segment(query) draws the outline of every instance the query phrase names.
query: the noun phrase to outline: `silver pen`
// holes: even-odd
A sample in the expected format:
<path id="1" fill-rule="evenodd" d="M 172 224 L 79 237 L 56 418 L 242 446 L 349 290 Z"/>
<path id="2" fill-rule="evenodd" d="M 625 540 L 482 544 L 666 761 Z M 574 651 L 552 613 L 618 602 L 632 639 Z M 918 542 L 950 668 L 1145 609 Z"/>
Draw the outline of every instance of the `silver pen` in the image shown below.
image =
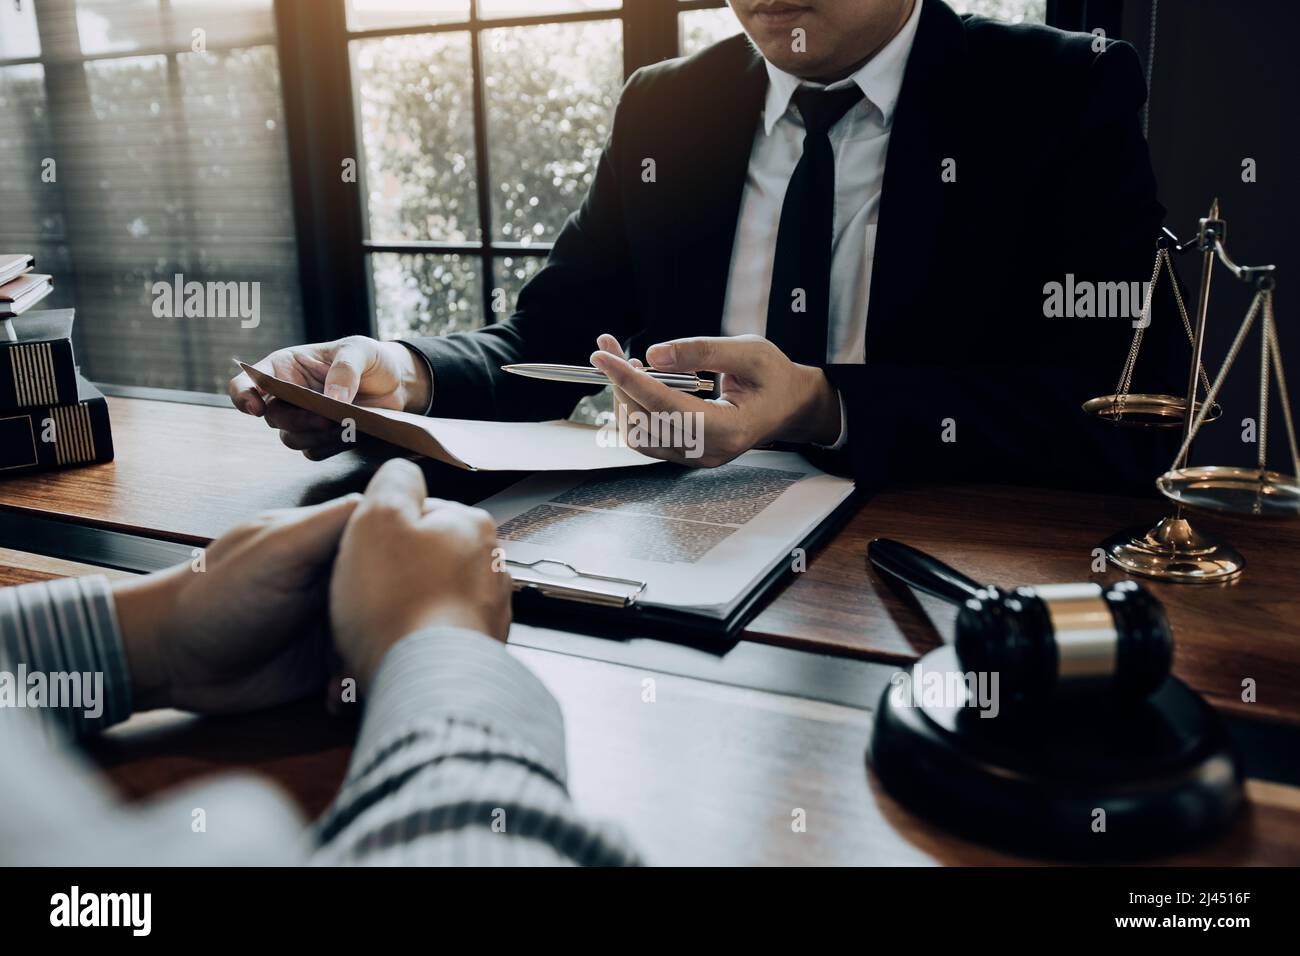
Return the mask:
<path id="1" fill-rule="evenodd" d="M 608 384 L 608 378 L 604 372 L 593 367 L 553 364 L 513 364 L 501 366 L 503 371 L 531 378 L 552 381 L 597 384 Z M 667 372 L 646 368 L 643 372 L 672 389 L 685 392 L 713 392 L 714 383 L 693 373 L 681 373 Z"/>

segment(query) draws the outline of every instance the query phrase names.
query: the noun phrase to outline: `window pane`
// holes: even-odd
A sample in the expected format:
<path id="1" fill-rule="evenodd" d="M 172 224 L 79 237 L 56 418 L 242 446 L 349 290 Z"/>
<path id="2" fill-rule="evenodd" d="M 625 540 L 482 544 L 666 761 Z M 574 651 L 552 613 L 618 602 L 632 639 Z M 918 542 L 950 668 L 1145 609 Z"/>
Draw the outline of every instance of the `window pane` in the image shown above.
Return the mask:
<path id="1" fill-rule="evenodd" d="M 957 13 L 973 13 L 996 19 L 1012 22 L 1046 22 L 1046 0 L 947 0 Z"/>
<path id="2" fill-rule="evenodd" d="M 409 335 L 431 336 L 477 328 L 483 324 L 482 286 L 480 275 L 480 261 L 476 256 L 376 253 L 370 256 L 370 262 L 377 331 L 380 338 L 387 339 Z"/>
<path id="3" fill-rule="evenodd" d="M 0 201 L 15 214 L 0 219 L 0 249 L 35 253 L 41 269 L 55 275 L 55 290 L 48 307 L 77 307 L 75 348 L 83 372 L 95 381 L 220 392 L 229 378 L 231 355 L 260 355 L 302 338 L 296 250 L 287 187 L 287 164 L 274 48 L 264 47 L 220 54 L 126 58 L 48 70 L 51 102 L 62 106 L 50 122 L 44 122 L 44 97 L 27 67 L 10 68 L 0 80 L 0 150 L 28 170 L 10 197 L 7 176 Z M 176 318 L 156 312 L 155 282 L 171 287 L 178 273 L 184 282 L 217 283 L 245 294 L 218 313 Z M 54 182 L 41 182 L 41 160 L 57 159 Z M 9 113 L 25 97 L 18 118 Z M 251 311 L 246 319 L 238 313 L 241 303 Z"/>
<path id="4" fill-rule="evenodd" d="M 231 356 L 263 355 L 302 336 L 301 304 L 275 50 L 262 47 L 216 54 L 189 54 L 90 61 L 83 67 L 88 112 L 59 120 L 72 144 L 58 169 L 74 273 L 55 274 L 55 286 L 75 282 L 78 357 L 89 378 L 114 383 L 220 392 L 229 378 Z M 182 276 L 184 300 L 195 282 L 203 284 L 203 315 L 176 315 L 174 287 L 177 275 Z"/>
<path id="5" fill-rule="evenodd" d="M 60 18 L 56 11 L 43 19 L 53 52 L 63 53 L 80 51 L 86 55 L 165 50 L 181 52 L 265 43 L 274 37 L 271 0 L 168 0 L 167 4 L 156 0 L 70 0 L 75 7 L 75 18 Z"/>
<path id="6" fill-rule="evenodd" d="M 515 311 L 519 293 L 523 287 L 545 264 L 545 256 L 516 256 L 496 258 L 494 266 L 493 304 L 497 322 L 507 318 Z M 500 298 L 502 308 L 497 309 L 498 291 L 504 294 Z"/>
<path id="7" fill-rule="evenodd" d="M 65 232 L 62 207 L 56 185 L 42 182 L 42 174 L 50 157 L 50 134 L 46 100 L 44 67 L 37 63 L 0 68 L 0 196 L 0 251 L 8 253 L 26 252 L 36 256 L 36 271 L 61 276 L 68 276 L 68 251 L 63 242 Z M 56 281 L 55 290 L 39 308 L 65 308 L 74 306 L 73 285 Z"/>
<path id="8" fill-rule="evenodd" d="M 354 31 L 462 21 L 469 18 L 469 0 L 347 0 L 347 27 Z"/>
<path id="9" fill-rule="evenodd" d="M 0 250 L 35 253 L 40 270 L 54 275 L 54 293 L 41 307 L 78 309 L 74 345 L 84 375 L 106 383 L 220 392 L 232 373 L 231 356 L 256 357 L 303 339 L 303 327 L 295 233 L 277 56 L 271 43 L 222 48 L 233 38 L 272 31 L 272 0 L 171 0 L 166 4 L 136 0 L 79 0 L 76 17 L 50 18 L 45 54 L 58 62 L 0 69 L 0 210 Z M 80 29 L 90 50 L 174 47 L 177 52 L 75 62 Z M 191 52 L 191 29 L 203 29 L 207 52 Z M 8 176 L 10 159 L 20 175 Z"/>
<path id="10" fill-rule="evenodd" d="M 75 25 L 82 53 L 89 55 L 104 53 L 128 52 L 162 46 L 161 10 L 159 0 L 77 0 Z"/>
<path id="11" fill-rule="evenodd" d="M 64 232 L 57 190 L 42 182 L 43 163 L 48 158 L 49 130 L 46 101 L 44 67 L 37 63 L 0 68 L 0 155 L 4 173 L 0 178 L 0 236 L 6 237 L 0 243 L 5 252 L 29 251 L 36 255 L 36 249 L 10 248 L 8 243 L 32 243 L 61 239 Z M 44 271 L 38 256 L 38 271 Z"/>
<path id="12" fill-rule="evenodd" d="M 379 240 L 438 240 L 458 242 L 477 241 L 481 236 L 477 202 L 469 34 L 458 32 L 353 41 L 351 47 L 358 92 L 359 122 L 370 237 Z"/>
<path id="13" fill-rule="evenodd" d="M 68 242 L 76 265 L 77 321 L 75 327 L 79 362 L 90 379 L 125 384 L 185 388 L 193 385 L 185 371 L 192 362 L 190 335 L 201 334 L 201 319 L 155 319 L 150 312 L 152 284 L 186 271 L 179 265 L 185 251 L 173 248 L 171 236 L 185 233 L 184 213 L 177 202 L 183 172 L 174 164 L 176 139 L 167 57 L 153 56 L 88 62 L 84 68 L 89 114 L 76 117 L 82 149 L 61 160 L 59 172 L 68 218 Z M 70 277 L 54 274 L 55 288 Z"/>
<path id="14" fill-rule="evenodd" d="M 27 3 L 17 6 L 13 3 L 0 0 L 0 59 L 15 59 L 39 56 L 41 51 L 33 4 Z"/>
<path id="15" fill-rule="evenodd" d="M 593 179 L 600 153 L 609 132 L 623 74 L 621 24 L 619 20 L 486 30 L 482 36 L 491 174 L 494 236 L 507 241 L 528 242 L 552 240 L 569 213 L 579 205 Z"/>
<path id="16" fill-rule="evenodd" d="M 264 42 L 274 36 L 272 5 L 265 0 L 171 0 L 163 15 L 164 40 L 168 45 L 193 50 L 197 37 L 194 31 L 203 30 L 201 37 L 207 48 Z"/>
<path id="17" fill-rule="evenodd" d="M 730 9 L 685 11 L 679 15 L 679 44 L 682 55 L 689 55 L 741 32 L 740 23 Z"/>
<path id="18" fill-rule="evenodd" d="M 531 16 L 555 13 L 566 13 L 618 9 L 621 5 L 621 0 L 479 0 L 479 16 L 485 18 L 497 18 Z"/>
<path id="19" fill-rule="evenodd" d="M 301 340 L 303 326 L 294 213 L 276 53 L 271 46 L 176 56 L 183 115 L 178 159 L 184 162 L 179 202 L 185 211 L 184 230 L 176 241 L 177 268 L 190 279 L 223 283 L 256 283 L 260 315 L 256 328 L 244 328 L 242 322 L 211 318 L 200 321 L 191 346 L 204 361 L 196 363 L 195 376 L 210 375 L 189 387 L 224 392 L 232 356 L 261 355 Z"/>

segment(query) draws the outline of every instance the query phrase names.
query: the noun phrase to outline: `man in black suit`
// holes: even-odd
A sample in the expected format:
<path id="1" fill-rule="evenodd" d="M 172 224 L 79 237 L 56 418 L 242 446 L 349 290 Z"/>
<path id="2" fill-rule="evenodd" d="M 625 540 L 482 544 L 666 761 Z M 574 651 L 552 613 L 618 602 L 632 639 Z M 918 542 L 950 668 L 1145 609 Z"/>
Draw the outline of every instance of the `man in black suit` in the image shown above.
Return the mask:
<path id="1" fill-rule="evenodd" d="M 731 0 L 747 33 L 691 56 L 639 70 L 627 83 L 594 182 L 581 208 L 567 221 L 543 270 L 522 290 L 514 316 L 488 329 L 398 344 L 357 337 L 274 353 L 261 367 L 349 400 L 449 417 L 544 419 L 568 415 L 583 388 L 510 377 L 499 366 L 520 362 L 592 363 L 607 372 L 622 410 L 702 415 L 704 455 L 693 459 L 670 447 L 646 452 L 696 465 L 718 465 L 759 444 L 792 443 L 852 472 L 863 486 L 928 475 L 1094 486 L 1146 486 L 1169 460 L 1082 415 L 1084 399 L 1113 391 L 1133 330 L 1163 216 L 1139 120 L 1146 89 L 1133 48 L 1104 38 L 958 15 L 938 0 Z M 286 444 L 316 458 L 341 450 L 337 426 L 268 400 L 242 375 L 230 383 L 235 405 L 280 429 Z M 1151 328 L 1138 384 L 1179 390 L 1165 366 L 1178 324 L 1165 314 Z M 638 371 L 641 356 L 658 368 L 722 373 L 716 399 L 673 392 Z"/>

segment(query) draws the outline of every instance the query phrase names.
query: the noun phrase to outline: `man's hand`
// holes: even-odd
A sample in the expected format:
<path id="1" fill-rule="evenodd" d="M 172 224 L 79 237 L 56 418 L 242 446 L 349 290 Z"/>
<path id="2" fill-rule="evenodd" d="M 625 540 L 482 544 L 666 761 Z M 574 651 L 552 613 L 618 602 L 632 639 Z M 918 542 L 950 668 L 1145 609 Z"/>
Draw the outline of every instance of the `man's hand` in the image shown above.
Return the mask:
<path id="1" fill-rule="evenodd" d="M 398 342 L 382 342 L 363 336 L 352 336 L 333 342 L 299 346 L 278 351 L 255 363 L 255 367 L 271 375 L 321 392 L 328 397 L 359 405 L 424 414 L 429 405 L 433 385 L 427 365 L 408 348 Z M 241 412 L 265 418 L 269 426 L 279 429 L 283 443 L 313 460 L 325 459 L 346 449 L 339 424 L 264 395 L 243 371 L 231 380 L 228 389 L 232 401 Z"/>
<path id="2" fill-rule="evenodd" d="M 511 580 L 497 546 L 495 525 L 487 512 L 450 502 L 427 498 L 423 472 L 409 461 L 398 459 L 387 462 L 372 479 L 343 536 L 330 587 L 329 608 L 336 649 L 364 691 L 389 648 L 408 635 L 429 626 L 452 626 L 470 629 L 504 642 L 509 628 Z"/>
<path id="3" fill-rule="evenodd" d="M 613 385 L 618 421 L 635 422 L 634 413 L 676 412 L 701 415 L 702 454 L 688 458 L 684 442 L 672 442 L 672 447 L 638 447 L 648 456 L 694 466 L 713 467 L 727 463 L 752 448 L 777 441 L 826 444 L 835 443 L 841 429 L 840 399 L 820 368 L 793 363 L 774 344 L 759 336 L 685 338 L 651 346 L 646 355 L 652 367 L 660 371 L 689 372 L 709 371 L 722 373 L 716 398 L 708 400 L 673 390 L 642 373 L 639 360 L 626 361 L 615 337 L 606 334 L 597 339 L 600 350 L 591 355 L 591 364 L 605 372 Z"/>
<path id="4" fill-rule="evenodd" d="M 187 565 L 115 584 L 114 597 L 138 710 L 168 706 L 205 713 L 236 713 L 282 704 L 325 686 L 328 643 L 326 607 L 330 567 L 346 523 L 361 499 L 357 494 L 312 507 L 266 513 L 226 533 Z"/>

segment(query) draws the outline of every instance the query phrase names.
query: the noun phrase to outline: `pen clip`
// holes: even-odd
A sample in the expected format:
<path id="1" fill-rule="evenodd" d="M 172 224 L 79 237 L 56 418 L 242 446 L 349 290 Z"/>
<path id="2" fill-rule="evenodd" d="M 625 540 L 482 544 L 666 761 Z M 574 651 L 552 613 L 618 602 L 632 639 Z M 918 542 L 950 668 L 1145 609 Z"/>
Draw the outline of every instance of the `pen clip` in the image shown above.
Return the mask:
<path id="1" fill-rule="evenodd" d="M 533 590 L 547 597 L 554 597 L 607 606 L 627 607 L 632 605 L 648 586 L 646 581 L 585 572 L 563 561 L 542 558 L 528 563 L 507 559 L 504 563 L 534 573 L 530 575 L 512 573 L 515 590 Z M 551 565 L 566 569 L 577 578 L 622 585 L 633 590 L 626 592 L 615 589 L 585 588 L 565 583 L 537 569 L 543 565 Z"/>

